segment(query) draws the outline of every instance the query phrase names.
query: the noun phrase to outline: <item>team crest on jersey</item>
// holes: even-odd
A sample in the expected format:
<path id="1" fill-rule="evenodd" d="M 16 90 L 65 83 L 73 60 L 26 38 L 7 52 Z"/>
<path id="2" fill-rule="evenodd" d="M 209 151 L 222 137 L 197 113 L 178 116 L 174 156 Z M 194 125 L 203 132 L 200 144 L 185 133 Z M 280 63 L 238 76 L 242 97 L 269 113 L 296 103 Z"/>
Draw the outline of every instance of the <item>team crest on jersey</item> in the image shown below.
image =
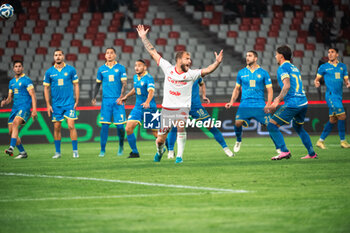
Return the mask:
<path id="1" fill-rule="evenodd" d="M 261 75 L 259 74 L 256 76 L 259 78 L 261 78 Z"/>
<path id="2" fill-rule="evenodd" d="M 119 70 L 120 69 L 115 69 L 115 72 L 118 72 Z"/>
<path id="3" fill-rule="evenodd" d="M 68 76 L 68 75 L 67 71 L 65 74 L 64 72 L 64 76 Z"/>
<path id="4" fill-rule="evenodd" d="M 341 70 L 343 70 L 342 66 L 340 69 Z"/>
<path id="5" fill-rule="evenodd" d="M 185 79 L 186 79 L 186 75 L 182 78 Z"/>
<path id="6" fill-rule="evenodd" d="M 144 84 L 144 82 L 141 82 L 141 86 L 145 85 Z"/>
<path id="7" fill-rule="evenodd" d="M 99 119 L 103 120 L 105 118 L 102 117 Z"/>
<path id="8" fill-rule="evenodd" d="M 175 72 L 171 71 L 170 74 L 173 74 Z"/>
<path id="9" fill-rule="evenodd" d="M 22 83 L 19 83 L 19 85 L 20 87 Z"/>

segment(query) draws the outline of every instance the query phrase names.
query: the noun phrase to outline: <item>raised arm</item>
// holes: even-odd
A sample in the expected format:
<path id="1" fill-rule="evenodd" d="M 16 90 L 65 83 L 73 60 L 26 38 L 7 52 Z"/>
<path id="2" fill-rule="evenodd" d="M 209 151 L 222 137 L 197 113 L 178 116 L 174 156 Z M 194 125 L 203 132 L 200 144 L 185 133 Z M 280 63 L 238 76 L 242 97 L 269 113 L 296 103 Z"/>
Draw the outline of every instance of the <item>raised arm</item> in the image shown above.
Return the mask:
<path id="1" fill-rule="evenodd" d="M 145 31 L 144 25 L 139 25 L 138 24 L 137 29 L 138 34 L 142 41 L 146 49 L 154 60 L 158 63 L 158 62 L 161 57 L 158 53 L 154 47 L 147 38 L 147 36 L 146 36 L 149 30 L 150 29 L 146 29 Z"/>
<path id="2" fill-rule="evenodd" d="M 214 53 L 216 58 L 214 63 L 213 63 L 207 67 L 202 69 L 202 74 L 201 72 L 202 77 L 203 77 L 208 74 L 212 73 L 220 64 L 222 62 L 223 56 L 223 51 L 222 49 L 218 55 L 215 51 Z"/>
<path id="3" fill-rule="evenodd" d="M 230 102 L 225 105 L 226 108 L 229 109 L 231 107 L 238 97 L 240 93 L 240 88 L 241 86 L 236 84 L 236 85 L 232 93 L 231 99 Z"/>

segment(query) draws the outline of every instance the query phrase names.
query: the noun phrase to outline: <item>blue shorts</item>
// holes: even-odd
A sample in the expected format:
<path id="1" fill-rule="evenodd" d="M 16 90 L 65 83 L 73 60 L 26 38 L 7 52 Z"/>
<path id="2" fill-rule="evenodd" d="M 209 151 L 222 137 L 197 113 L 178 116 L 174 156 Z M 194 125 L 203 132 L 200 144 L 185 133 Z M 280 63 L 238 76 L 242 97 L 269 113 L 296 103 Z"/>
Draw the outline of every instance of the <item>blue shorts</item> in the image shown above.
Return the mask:
<path id="1" fill-rule="evenodd" d="M 264 111 L 264 107 L 239 107 L 236 114 L 235 119 L 237 121 L 243 121 L 243 127 L 248 127 L 251 119 L 255 119 L 259 122 L 264 125 L 267 125 L 270 119 L 270 115 L 265 113 Z"/>
<path id="2" fill-rule="evenodd" d="M 122 105 L 118 105 L 116 101 L 117 101 L 117 98 L 103 98 L 102 101 L 101 111 L 100 118 L 100 123 L 103 124 L 111 124 L 112 122 L 112 116 L 113 118 L 113 123 L 116 125 L 121 124 L 125 124 L 126 122 L 126 116 L 124 104 Z"/>
<path id="3" fill-rule="evenodd" d="M 326 96 L 326 101 L 329 108 L 329 116 L 339 115 L 345 113 L 345 111 L 342 102 L 342 98 L 337 96 Z"/>
<path id="4" fill-rule="evenodd" d="M 198 120 L 202 120 L 208 118 L 209 120 L 210 116 L 206 109 L 202 106 L 197 106 L 199 107 L 191 107 L 191 109 L 189 113 L 190 116 L 194 119 Z"/>
<path id="5" fill-rule="evenodd" d="M 157 108 L 151 108 L 145 109 L 141 106 L 142 107 L 137 106 L 139 107 L 134 107 L 130 113 L 128 117 L 128 121 L 137 121 L 141 126 L 141 122 L 145 121 L 144 120 L 144 113 L 146 112 L 155 113 L 157 110 Z"/>
<path id="6" fill-rule="evenodd" d="M 76 111 L 74 108 L 74 104 L 66 106 L 62 106 L 58 107 L 59 106 L 54 107 L 53 105 L 52 109 L 53 108 L 52 118 L 52 122 L 62 121 L 65 119 L 63 118 L 71 119 L 75 120 L 78 119 L 76 112 Z"/>
<path id="7" fill-rule="evenodd" d="M 293 122 L 297 123 L 298 124 L 304 124 L 304 121 L 306 114 L 308 106 L 309 105 L 305 105 L 298 107 L 287 107 L 284 105 L 278 109 L 272 117 L 273 120 L 275 121 L 281 126 L 285 124 L 289 124 L 293 118 Z"/>
<path id="8" fill-rule="evenodd" d="M 22 125 L 23 124 L 25 124 L 31 115 L 30 109 L 22 108 L 24 109 L 20 108 L 16 108 L 18 109 L 12 109 L 12 110 L 9 117 L 8 122 L 8 124 L 12 124 L 15 118 L 16 117 L 20 117 L 23 121 Z"/>

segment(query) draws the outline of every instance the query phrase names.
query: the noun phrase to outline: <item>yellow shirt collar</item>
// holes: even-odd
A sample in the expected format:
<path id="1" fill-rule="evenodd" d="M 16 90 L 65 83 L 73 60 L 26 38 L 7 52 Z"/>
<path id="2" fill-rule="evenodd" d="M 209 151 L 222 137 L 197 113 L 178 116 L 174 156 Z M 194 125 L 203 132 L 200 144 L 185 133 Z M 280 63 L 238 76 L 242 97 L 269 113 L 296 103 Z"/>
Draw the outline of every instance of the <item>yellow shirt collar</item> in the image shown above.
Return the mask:
<path id="1" fill-rule="evenodd" d="M 336 67 L 338 65 L 339 61 L 337 59 L 335 63 L 336 64 L 334 64 L 329 61 L 327 62 L 330 64 Z"/>
<path id="2" fill-rule="evenodd" d="M 252 73 L 256 71 L 256 70 L 260 68 L 260 67 L 261 66 L 257 65 L 256 69 L 252 70 L 254 69 L 251 69 L 247 64 L 246 68 L 252 72 Z"/>
<path id="3" fill-rule="evenodd" d="M 139 80 L 143 78 L 144 76 L 148 74 L 148 73 L 146 70 L 144 73 L 139 76 L 140 75 L 137 75 L 138 79 Z"/>
<path id="4" fill-rule="evenodd" d="M 58 70 L 59 71 L 61 71 L 66 65 L 63 61 L 63 67 L 62 68 L 58 68 L 56 63 L 54 66 L 54 68 Z"/>
<path id="5" fill-rule="evenodd" d="M 286 60 L 279 66 L 281 66 L 286 63 L 290 63 L 290 61 Z"/>
<path id="6" fill-rule="evenodd" d="M 20 75 L 17 79 L 16 77 L 16 81 L 17 81 L 21 78 L 25 76 L 25 74 L 23 72 L 22 75 Z"/>
<path id="7" fill-rule="evenodd" d="M 106 66 L 111 69 L 112 68 L 118 63 L 115 61 L 114 60 L 114 64 L 112 66 L 108 66 L 106 62 L 105 64 Z"/>

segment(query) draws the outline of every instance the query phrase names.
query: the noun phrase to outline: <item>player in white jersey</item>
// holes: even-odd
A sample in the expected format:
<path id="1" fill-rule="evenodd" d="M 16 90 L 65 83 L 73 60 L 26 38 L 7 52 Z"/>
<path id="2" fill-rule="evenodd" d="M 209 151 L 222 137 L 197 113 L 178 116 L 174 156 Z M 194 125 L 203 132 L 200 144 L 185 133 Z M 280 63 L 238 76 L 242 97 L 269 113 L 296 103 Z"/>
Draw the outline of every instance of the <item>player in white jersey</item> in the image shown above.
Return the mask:
<path id="1" fill-rule="evenodd" d="M 163 70 L 165 76 L 164 83 L 164 90 L 162 108 L 162 123 L 156 140 L 157 152 L 154 158 L 155 163 L 160 161 L 165 150 L 164 145 L 167 135 L 171 128 L 174 122 L 176 122 L 178 130 L 177 137 L 177 143 L 178 147 L 177 151 L 177 155 L 175 163 L 181 163 L 186 140 L 186 134 L 184 124 L 188 117 L 188 113 L 191 106 L 192 83 L 199 78 L 211 73 L 219 66 L 223 58 L 223 53 L 222 49 L 218 55 L 215 51 L 215 62 L 205 68 L 193 70 L 190 69 L 191 61 L 191 57 L 189 53 L 185 51 L 178 52 L 175 58 L 176 64 L 172 65 L 160 56 L 154 47 L 149 41 L 146 36 L 149 29 L 145 29 L 143 25 L 138 25 L 137 29 L 139 37 L 140 37 L 147 51 L 149 52 L 151 56 Z M 164 124 L 167 120 L 171 122 L 170 124 Z"/>

